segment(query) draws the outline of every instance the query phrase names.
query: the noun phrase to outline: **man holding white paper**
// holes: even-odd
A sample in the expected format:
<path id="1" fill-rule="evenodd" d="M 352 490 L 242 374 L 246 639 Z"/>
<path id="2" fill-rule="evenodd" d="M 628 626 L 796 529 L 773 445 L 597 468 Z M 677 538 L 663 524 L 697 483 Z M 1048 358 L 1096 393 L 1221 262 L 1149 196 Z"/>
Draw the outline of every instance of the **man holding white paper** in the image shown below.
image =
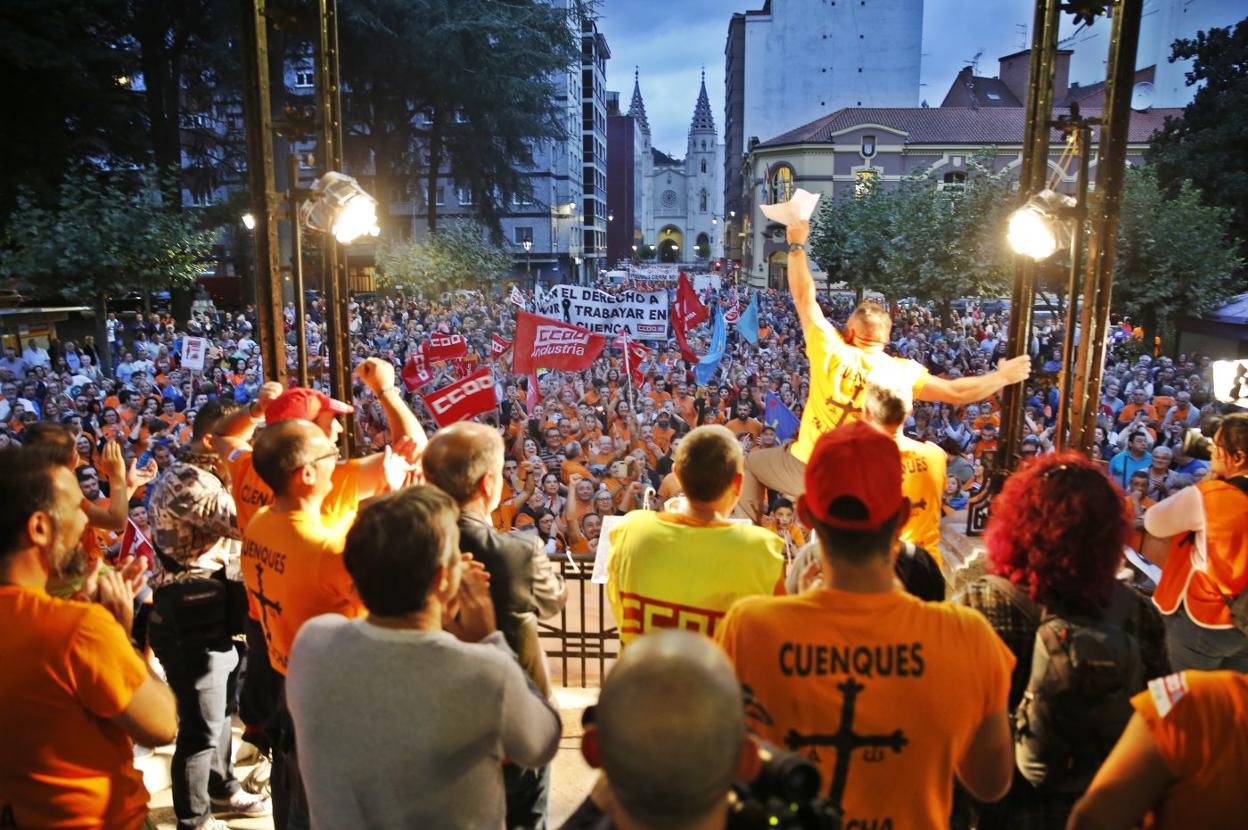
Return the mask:
<path id="1" fill-rule="evenodd" d="M 864 301 L 850 316 L 842 336 L 825 317 L 817 301 L 807 253 L 810 217 L 819 198 L 799 188 L 788 203 L 761 206 L 768 219 L 786 224 L 789 247 L 787 266 L 789 287 L 803 331 L 811 371 L 810 388 L 796 440 L 781 447 L 753 451 L 747 458 L 739 513 L 757 522 L 761 514 L 762 487 L 794 497 L 803 493 L 805 466 L 817 438 L 845 423 L 860 419 L 868 382 L 912 389 L 914 399 L 946 402 L 960 405 L 985 400 L 1005 386 L 1022 381 L 1030 375 L 1031 359 L 1025 354 L 1000 361 L 996 372 L 950 380 L 932 376 L 926 368 L 912 360 L 896 358 L 883 352 L 891 333 L 891 317 L 882 306 Z"/>

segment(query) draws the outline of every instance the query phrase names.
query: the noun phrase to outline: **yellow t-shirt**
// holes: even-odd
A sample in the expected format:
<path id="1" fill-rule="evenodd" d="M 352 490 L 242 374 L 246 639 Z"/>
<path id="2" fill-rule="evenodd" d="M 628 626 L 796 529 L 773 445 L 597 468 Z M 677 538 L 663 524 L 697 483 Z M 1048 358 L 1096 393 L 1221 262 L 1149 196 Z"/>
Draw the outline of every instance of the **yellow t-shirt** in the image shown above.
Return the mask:
<path id="1" fill-rule="evenodd" d="M 805 331 L 806 353 L 810 363 L 810 388 L 802 416 L 798 437 L 791 449 L 792 456 L 804 463 L 808 460 L 819 436 L 850 421 L 860 419 L 868 380 L 911 389 L 916 396 L 925 384 L 930 372 L 912 360 L 897 358 L 884 353 L 869 353 L 846 343 L 830 324 L 814 324 Z"/>
<path id="2" fill-rule="evenodd" d="M 635 511 L 611 531 L 607 591 L 623 645 L 655 629 L 682 628 L 713 636 L 717 624 L 735 601 L 746 596 L 783 592 L 784 541 L 771 531 L 749 525 L 725 522 L 705 526 L 678 514 Z"/>
<path id="3" fill-rule="evenodd" d="M 1228 826 L 1242 819 L 1248 809 L 1248 791 L 1244 786 L 1244 771 L 1248 766 L 1248 675 L 1231 671 L 1186 671 L 1150 681 L 1148 689 L 1132 698 L 1132 706 L 1147 726 L 1166 766 L 1176 778 L 1142 826 L 1151 830 Z M 1233 815 L 1241 819 L 1227 823 Z"/>
<path id="4" fill-rule="evenodd" d="M 291 646 L 300 626 L 311 617 L 336 612 L 350 618 L 362 616 L 365 612 L 343 563 L 342 553 L 346 531 L 336 532 L 324 526 L 320 517 L 301 512 L 277 512 L 267 506 L 256 513 L 244 532 L 241 564 L 248 594 L 253 601 L 267 642 L 271 665 L 285 676 Z"/>
<path id="5" fill-rule="evenodd" d="M 935 828 L 948 825 L 955 770 L 985 717 L 1005 711 L 1014 658 L 980 613 L 948 603 L 926 603 L 901 591 L 866 594 L 823 589 L 785 597 L 752 597 L 733 606 L 715 636 L 734 665 L 746 695 L 745 706 L 748 725 L 762 739 L 801 753 L 817 765 L 823 777 L 821 794 L 843 811 L 845 827 Z"/>
<path id="6" fill-rule="evenodd" d="M 121 627 L 101 605 L 52 598 L 42 590 L 0 585 L 0 733 L 5 739 L 0 756 L 0 827 L 137 830 L 144 823 L 149 795 L 133 762 L 133 747 L 129 736 L 108 720 L 125 710 L 149 674 Z"/>
<path id="7" fill-rule="evenodd" d="M 924 548 L 941 565 L 940 549 L 942 504 L 947 475 L 947 463 L 945 453 L 935 444 L 915 440 L 903 435 L 898 437 L 898 443 L 902 458 L 902 492 L 911 502 L 911 515 L 900 536 L 902 542 L 911 542 Z"/>

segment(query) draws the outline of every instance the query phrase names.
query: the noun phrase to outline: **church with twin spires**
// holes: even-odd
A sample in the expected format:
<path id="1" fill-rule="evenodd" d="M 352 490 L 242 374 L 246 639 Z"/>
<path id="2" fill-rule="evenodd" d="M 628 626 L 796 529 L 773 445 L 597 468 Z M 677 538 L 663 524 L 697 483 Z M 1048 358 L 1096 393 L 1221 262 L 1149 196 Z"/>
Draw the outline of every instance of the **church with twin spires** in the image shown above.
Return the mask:
<path id="1" fill-rule="evenodd" d="M 608 241 L 608 259 L 612 262 L 633 257 L 632 245 L 637 245 L 636 259 L 675 263 L 706 263 L 723 255 L 723 145 L 719 140 L 703 74 L 688 132 L 684 158 L 678 158 L 652 146 L 650 127 L 640 86 L 639 72 L 635 72 L 631 101 L 626 115 L 619 112 L 618 96 L 608 102 L 610 117 L 608 156 L 609 179 L 608 200 L 612 218 Z"/>

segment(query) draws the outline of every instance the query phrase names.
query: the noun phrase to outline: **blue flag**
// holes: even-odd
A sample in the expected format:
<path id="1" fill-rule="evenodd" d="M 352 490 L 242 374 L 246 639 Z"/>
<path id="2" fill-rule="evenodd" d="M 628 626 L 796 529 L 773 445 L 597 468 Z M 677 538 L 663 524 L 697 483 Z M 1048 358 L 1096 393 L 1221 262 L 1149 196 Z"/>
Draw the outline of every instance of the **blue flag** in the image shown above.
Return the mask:
<path id="1" fill-rule="evenodd" d="M 710 345 L 706 354 L 700 358 L 695 370 L 695 377 L 697 384 L 704 385 L 709 382 L 723 357 L 726 347 L 726 328 L 721 309 L 716 305 L 712 336 Z"/>
<path id="2" fill-rule="evenodd" d="M 800 424 L 799 420 L 782 402 L 774 393 L 770 392 L 766 395 L 765 406 L 764 422 L 775 429 L 778 439 L 782 441 L 790 440 L 797 434 Z"/>
<path id="3" fill-rule="evenodd" d="M 759 317 L 757 292 L 753 291 L 750 305 L 740 316 L 737 326 L 738 333 L 752 345 L 757 345 L 759 338 Z"/>

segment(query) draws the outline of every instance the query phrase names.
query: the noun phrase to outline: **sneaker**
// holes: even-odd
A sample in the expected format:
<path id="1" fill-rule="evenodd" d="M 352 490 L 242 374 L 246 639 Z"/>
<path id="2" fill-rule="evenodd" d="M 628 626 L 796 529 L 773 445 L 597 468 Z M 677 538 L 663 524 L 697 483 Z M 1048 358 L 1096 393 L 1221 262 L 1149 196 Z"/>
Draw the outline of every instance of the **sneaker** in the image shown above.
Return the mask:
<path id="1" fill-rule="evenodd" d="M 267 757 L 262 756 L 247 776 L 241 783 L 243 790 L 253 794 L 267 794 L 270 786 L 271 770 L 271 763 Z"/>
<path id="2" fill-rule="evenodd" d="M 209 817 L 206 821 L 198 826 L 195 830 L 230 830 L 229 825 L 225 822 L 213 817 Z"/>
<path id="3" fill-rule="evenodd" d="M 265 795 L 259 795 L 240 790 L 230 797 L 225 799 L 212 798 L 212 811 L 214 816 L 226 816 L 238 818 L 244 818 L 268 816 L 273 812 L 270 798 Z"/>

